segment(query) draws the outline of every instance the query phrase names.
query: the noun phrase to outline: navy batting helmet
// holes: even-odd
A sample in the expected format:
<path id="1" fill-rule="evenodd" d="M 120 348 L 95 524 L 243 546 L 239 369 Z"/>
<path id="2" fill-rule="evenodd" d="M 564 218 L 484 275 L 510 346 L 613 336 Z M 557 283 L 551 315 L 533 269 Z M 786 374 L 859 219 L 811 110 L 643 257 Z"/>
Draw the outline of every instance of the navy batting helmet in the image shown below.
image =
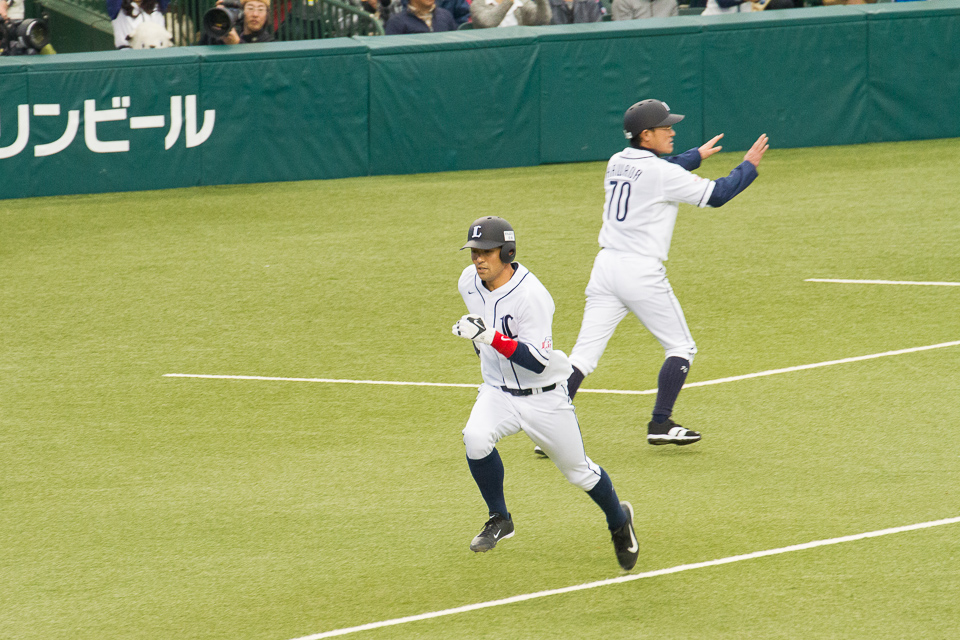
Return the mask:
<path id="1" fill-rule="evenodd" d="M 659 100 L 653 99 L 648 99 L 634 104 L 625 112 L 623 130 L 626 139 L 632 140 L 644 130 L 649 129 L 671 126 L 681 121 L 685 116 L 678 114 L 672 114 L 667 104 Z"/>
<path id="2" fill-rule="evenodd" d="M 472 248 L 487 250 L 500 247 L 500 261 L 506 264 L 512 262 L 516 255 L 515 233 L 511 225 L 505 220 L 499 217 L 487 216 L 476 220 L 469 226 L 467 242 L 461 249 Z"/>

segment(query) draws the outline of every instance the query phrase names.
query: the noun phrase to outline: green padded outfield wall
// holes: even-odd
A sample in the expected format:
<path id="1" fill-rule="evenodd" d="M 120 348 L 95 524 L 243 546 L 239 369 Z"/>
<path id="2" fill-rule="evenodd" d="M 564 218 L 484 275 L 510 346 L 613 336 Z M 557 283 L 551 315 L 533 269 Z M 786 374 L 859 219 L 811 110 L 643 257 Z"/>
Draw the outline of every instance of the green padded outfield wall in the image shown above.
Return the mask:
<path id="1" fill-rule="evenodd" d="M 398 174 L 533 165 L 540 163 L 540 78 L 536 34 L 529 29 L 515 28 L 456 32 L 452 33 L 356 38 L 370 49 L 370 174 Z"/>
<path id="2" fill-rule="evenodd" d="M 763 12 L 750 22 L 723 20 L 720 16 L 705 18 L 702 45 L 704 84 L 703 88 L 704 132 L 710 134 L 724 132 L 723 147 L 728 150 L 749 148 L 760 133 L 767 133 L 775 147 L 796 147 L 851 144 L 865 141 L 869 125 L 868 82 L 868 23 L 863 12 L 852 6 L 834 6 L 793 11 Z"/>
<path id="3" fill-rule="evenodd" d="M 198 184 L 191 168 L 200 166 L 200 149 L 186 149 L 182 132 L 177 143 L 165 150 L 165 135 L 171 127 L 171 96 L 198 95 L 198 65 L 194 56 L 181 52 L 150 56 L 138 51 L 131 56 L 116 60 L 124 64 L 103 64 L 101 54 L 83 54 L 51 56 L 51 63 L 31 68 L 26 75 L 26 96 L 23 101 L 32 106 L 29 121 L 29 143 L 18 157 L 1 161 L 0 169 L 15 159 L 19 175 L 27 177 L 31 194 L 64 194 L 162 188 L 177 185 Z M 134 118 L 160 116 L 164 122 L 162 127 L 135 129 L 142 121 Z M 0 134 L 9 133 L 9 109 L 0 110 Z"/>
<path id="4" fill-rule="evenodd" d="M 867 142 L 953 137 L 960 137 L 960 6 L 955 2 L 929 1 L 909 4 L 923 5 L 923 11 L 903 12 L 904 4 L 877 5 L 867 16 L 870 36 L 868 59 L 870 74 L 871 129 L 867 134 Z"/>
<path id="5" fill-rule="evenodd" d="M 360 37 L 303 42 L 0 58 L 0 198 L 503 167 L 605 159 L 625 144 L 620 130 L 623 110 L 636 100 L 656 95 L 688 117 L 678 128 L 677 148 L 689 148 L 722 131 L 726 150 L 744 149 L 763 131 L 777 148 L 960 136 L 960 0 L 931 0 L 910 3 L 827 7 L 731 16 L 692 17 L 553 27 L 492 29 L 417 36 Z"/>
<path id="6" fill-rule="evenodd" d="M 217 108 L 217 126 L 208 143 L 201 145 L 203 178 L 201 184 L 220 184 L 349 177 L 368 174 L 368 70 L 367 49 L 347 38 L 316 41 L 306 45 L 299 42 L 262 44 L 242 57 L 224 47 L 204 47 L 200 65 L 200 85 L 205 108 Z"/>
<path id="7" fill-rule="evenodd" d="M 356 176 L 368 173 L 368 68 L 366 48 L 348 39 L 309 43 L 273 43 L 250 47 L 241 57 L 221 46 L 12 58 L 0 62 L 0 196 L 12 197 L 154 189 L 189 186 Z"/>
<path id="8" fill-rule="evenodd" d="M 540 45 L 541 121 L 541 162 L 563 162 L 605 159 L 626 145 L 622 130 L 623 114 L 626 108 L 643 97 L 657 97 L 666 102 L 673 110 L 686 116 L 683 125 L 676 127 L 675 147 L 685 149 L 701 144 L 704 77 L 702 73 L 701 54 L 702 26 L 698 18 L 639 20 L 644 29 L 637 29 L 638 21 L 617 22 L 537 28 Z"/>
<path id="9" fill-rule="evenodd" d="M 3 159 L 2 156 L 11 154 L 15 149 L 9 148 L 17 141 L 18 133 L 16 124 L 20 119 L 17 114 L 19 104 L 29 104 L 27 85 L 26 67 L 17 63 L 14 57 L 9 64 L 0 64 L 0 198 L 16 198 L 36 195 L 29 183 L 29 170 L 21 154 Z M 37 195 L 45 193 L 41 191 Z"/>

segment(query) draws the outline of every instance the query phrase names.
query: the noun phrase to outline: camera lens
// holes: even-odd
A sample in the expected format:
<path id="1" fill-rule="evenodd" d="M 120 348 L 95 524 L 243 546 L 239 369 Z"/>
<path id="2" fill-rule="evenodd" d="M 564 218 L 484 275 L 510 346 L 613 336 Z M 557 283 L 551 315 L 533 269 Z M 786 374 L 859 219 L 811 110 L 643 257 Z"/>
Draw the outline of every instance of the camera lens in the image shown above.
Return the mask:
<path id="1" fill-rule="evenodd" d="M 17 38 L 24 46 L 38 50 L 41 49 L 49 43 L 49 36 L 46 23 L 41 20 L 25 20 L 17 27 Z"/>
<path id="2" fill-rule="evenodd" d="M 231 15 L 225 10 L 219 7 L 215 7 L 207 12 L 203 17 L 203 22 L 204 30 L 209 34 L 215 37 L 219 38 L 224 36 L 232 29 L 233 23 Z"/>

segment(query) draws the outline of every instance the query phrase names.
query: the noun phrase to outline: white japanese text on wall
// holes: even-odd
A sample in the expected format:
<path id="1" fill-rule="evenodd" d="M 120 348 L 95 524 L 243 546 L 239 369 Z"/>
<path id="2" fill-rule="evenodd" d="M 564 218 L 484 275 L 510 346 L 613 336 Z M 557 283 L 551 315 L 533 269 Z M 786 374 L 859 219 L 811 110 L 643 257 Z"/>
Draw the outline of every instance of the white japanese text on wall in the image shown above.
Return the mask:
<path id="1" fill-rule="evenodd" d="M 102 140 L 98 135 L 98 125 L 105 122 L 128 121 L 130 130 L 157 129 L 168 129 L 164 139 L 164 150 L 172 149 L 183 132 L 186 148 L 196 147 L 204 143 L 213 132 L 216 116 L 215 110 L 205 110 L 198 127 L 197 95 L 171 96 L 169 114 L 149 115 L 130 115 L 134 110 L 129 96 L 112 97 L 110 108 L 98 109 L 95 99 L 83 100 L 83 137 L 86 147 L 93 153 L 121 153 L 130 151 L 130 139 Z M 33 142 L 33 157 L 50 156 L 64 151 L 73 143 L 80 129 L 81 113 L 79 109 L 70 109 L 66 111 L 64 133 L 54 140 Z M 0 146 L 0 160 L 17 156 L 26 150 L 30 143 L 31 127 L 31 104 L 20 104 L 17 108 L 17 135 L 15 140 L 7 146 Z M 32 105 L 32 118 L 63 118 L 61 104 L 48 103 Z M 9 115 L 0 112 L 0 134 Z"/>

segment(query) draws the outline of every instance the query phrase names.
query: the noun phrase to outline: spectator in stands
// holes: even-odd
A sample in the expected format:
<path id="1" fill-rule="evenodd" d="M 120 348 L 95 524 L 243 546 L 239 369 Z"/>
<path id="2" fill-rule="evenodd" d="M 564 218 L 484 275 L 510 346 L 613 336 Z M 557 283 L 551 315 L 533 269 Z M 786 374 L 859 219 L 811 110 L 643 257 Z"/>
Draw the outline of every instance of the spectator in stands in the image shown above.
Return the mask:
<path id="1" fill-rule="evenodd" d="M 611 12 L 614 21 L 677 16 L 679 13 L 678 0 L 612 0 Z"/>
<path id="2" fill-rule="evenodd" d="M 445 9 L 453 15 L 454 19 L 458 26 L 468 21 L 470 17 L 470 2 L 467 0 L 436 0 L 437 7 Z"/>
<path id="3" fill-rule="evenodd" d="M 19 20 L 24 19 L 24 4 L 23 0 L 0 0 L 0 19 Z"/>
<path id="4" fill-rule="evenodd" d="M 602 8 L 598 0 L 550 0 L 551 11 L 552 15 L 551 24 L 567 24 L 597 22 L 602 20 Z"/>
<path id="5" fill-rule="evenodd" d="M 436 0 L 436 6 L 445 9 L 453 15 L 454 19 L 458 26 L 467 22 L 470 17 L 470 2 L 467 0 Z M 384 24 L 394 15 L 404 10 L 408 4 L 408 0 L 371 0 L 380 3 L 380 15 Z"/>
<path id="6" fill-rule="evenodd" d="M 358 14 L 348 15 L 343 13 L 337 20 L 339 34 L 336 36 L 365 35 L 376 35 L 380 33 L 372 26 L 376 23 L 385 24 L 389 16 L 389 2 L 385 5 L 377 0 L 343 0 L 348 4 L 361 11 L 371 19 L 367 20 L 360 19 Z M 387 17 L 384 17 L 383 8 L 388 8 Z"/>
<path id="7" fill-rule="evenodd" d="M 457 25 L 452 14 L 447 10 L 437 6 L 435 0 L 408 0 L 407 6 L 401 11 L 391 16 L 384 28 L 387 35 L 452 31 L 457 30 Z"/>
<path id="8" fill-rule="evenodd" d="M 386 24 L 392 16 L 400 12 L 404 9 L 404 4 L 399 0 L 377 0 L 379 7 L 378 16 L 383 24 Z"/>
<path id="9" fill-rule="evenodd" d="M 746 0 L 742 1 L 740 0 L 707 0 L 706 8 L 701 15 L 717 15 L 731 13 L 740 13 L 753 11 L 752 0 Z"/>
<path id="10" fill-rule="evenodd" d="M 276 39 L 282 41 L 294 41 L 358 35 L 374 35 L 380 31 L 373 24 L 387 21 L 391 11 L 391 5 L 389 1 L 380 2 L 376 0 L 341 0 L 359 11 L 349 12 L 316 0 L 295 0 L 289 5 L 285 16 L 276 33 Z M 399 8 L 399 0 L 395 1 Z"/>
<path id="11" fill-rule="evenodd" d="M 235 27 L 222 38 L 215 38 L 203 32 L 198 44 L 205 45 L 238 44 L 260 42 L 271 42 L 276 39 L 272 27 L 268 24 L 269 18 L 270 0 L 242 0 L 243 18 L 243 28 L 239 34 Z M 222 5 L 222 0 L 217 0 L 217 5 Z"/>
<path id="12" fill-rule="evenodd" d="M 472 0 L 470 8 L 473 25 L 477 28 L 503 27 L 520 25 L 525 26 L 534 26 L 550 24 L 552 17 L 552 13 L 549 0 Z"/>
<path id="13" fill-rule="evenodd" d="M 616 21 L 662 17 L 671 17 L 679 14 L 678 0 L 613 0 L 611 6 L 612 19 Z"/>
<path id="14" fill-rule="evenodd" d="M 148 21 L 155 23 L 165 28 L 165 21 L 164 14 L 171 0 L 106 0 L 107 12 L 113 24 L 115 47 L 119 49 L 129 48 L 128 36 L 141 24 Z"/>
<path id="15" fill-rule="evenodd" d="M 377 0 L 347 0 L 347 3 L 366 12 L 379 21 L 381 21 L 381 3 Z"/>

